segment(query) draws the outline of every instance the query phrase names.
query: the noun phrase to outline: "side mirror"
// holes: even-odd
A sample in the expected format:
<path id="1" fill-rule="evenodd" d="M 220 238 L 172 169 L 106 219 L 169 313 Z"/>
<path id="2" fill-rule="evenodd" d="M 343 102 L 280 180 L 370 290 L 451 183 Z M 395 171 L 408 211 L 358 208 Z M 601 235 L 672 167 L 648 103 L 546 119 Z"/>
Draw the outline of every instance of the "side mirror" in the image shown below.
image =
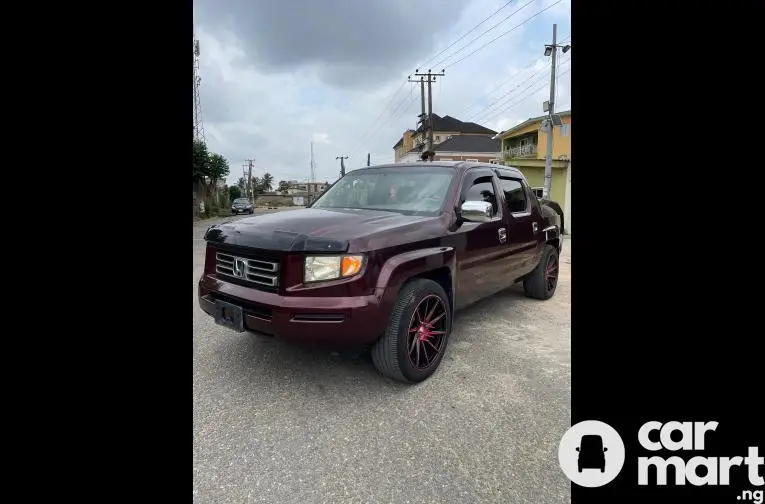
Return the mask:
<path id="1" fill-rule="evenodd" d="M 603 451 L 606 452 L 607 450 L 606 446 L 605 448 L 604 446 Z"/>
<path id="2" fill-rule="evenodd" d="M 580 450 L 580 448 L 578 447 L 576 447 L 576 451 L 579 452 Z"/>
<path id="3" fill-rule="evenodd" d="M 493 218 L 493 207 L 491 203 L 483 201 L 465 201 L 460 208 L 460 217 L 464 220 L 472 222 L 480 222 L 478 223 L 488 222 Z"/>

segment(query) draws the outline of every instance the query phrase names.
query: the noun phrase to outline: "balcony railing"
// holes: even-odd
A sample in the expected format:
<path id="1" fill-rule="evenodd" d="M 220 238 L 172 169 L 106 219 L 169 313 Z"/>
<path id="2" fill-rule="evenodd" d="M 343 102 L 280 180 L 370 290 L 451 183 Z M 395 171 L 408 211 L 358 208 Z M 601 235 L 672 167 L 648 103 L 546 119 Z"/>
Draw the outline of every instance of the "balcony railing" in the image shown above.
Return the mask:
<path id="1" fill-rule="evenodd" d="M 504 157 L 515 158 L 534 156 L 536 156 L 537 152 L 537 144 L 527 144 L 522 146 L 508 148 L 503 151 Z"/>

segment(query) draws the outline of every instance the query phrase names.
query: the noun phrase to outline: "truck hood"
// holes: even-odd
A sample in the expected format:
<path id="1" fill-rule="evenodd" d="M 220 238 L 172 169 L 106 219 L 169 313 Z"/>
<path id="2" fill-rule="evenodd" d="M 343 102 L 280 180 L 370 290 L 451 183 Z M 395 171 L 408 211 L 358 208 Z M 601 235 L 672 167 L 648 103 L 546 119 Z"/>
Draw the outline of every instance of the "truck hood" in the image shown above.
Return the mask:
<path id="1" fill-rule="evenodd" d="M 208 242 L 288 252 L 346 252 L 352 240 L 357 239 L 368 245 L 372 237 L 382 239 L 406 236 L 416 228 L 420 228 L 423 223 L 436 221 L 437 217 L 410 216 L 384 211 L 348 209 L 317 209 L 310 208 L 260 215 L 212 226 L 206 231 L 205 238 Z"/>

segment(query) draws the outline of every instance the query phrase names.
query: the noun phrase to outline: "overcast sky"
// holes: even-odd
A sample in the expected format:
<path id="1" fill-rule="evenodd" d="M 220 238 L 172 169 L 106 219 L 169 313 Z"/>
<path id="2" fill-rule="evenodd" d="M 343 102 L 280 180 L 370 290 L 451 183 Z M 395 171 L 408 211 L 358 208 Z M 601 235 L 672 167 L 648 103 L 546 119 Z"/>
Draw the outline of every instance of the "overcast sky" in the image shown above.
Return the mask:
<path id="1" fill-rule="evenodd" d="M 307 179 L 310 174 L 310 144 L 313 140 L 317 180 L 335 181 L 339 174 L 338 155 L 350 155 L 345 167 L 352 169 L 366 164 L 366 153 L 371 153 L 372 163 L 393 162 L 393 146 L 406 128 L 414 128 L 420 109 L 419 88 L 404 81 L 419 67 L 446 71 L 433 87 L 433 113 L 478 123 L 499 131 L 542 113 L 542 101 L 549 99 L 550 59 L 543 56 L 544 44 L 551 42 L 553 22 L 558 24 L 558 39 L 570 41 L 570 0 L 515 0 L 438 56 L 437 54 L 502 6 L 507 0 L 243 0 L 194 0 L 195 36 L 201 43 L 201 101 L 208 148 L 225 156 L 232 165 L 228 183 L 233 184 L 241 174 L 245 158 L 255 158 L 254 176 L 269 171 L 276 179 Z M 570 52 L 559 56 L 556 111 L 570 109 Z M 471 55 L 476 49 L 500 36 L 497 40 Z M 507 18 L 474 42 L 469 42 Z"/>

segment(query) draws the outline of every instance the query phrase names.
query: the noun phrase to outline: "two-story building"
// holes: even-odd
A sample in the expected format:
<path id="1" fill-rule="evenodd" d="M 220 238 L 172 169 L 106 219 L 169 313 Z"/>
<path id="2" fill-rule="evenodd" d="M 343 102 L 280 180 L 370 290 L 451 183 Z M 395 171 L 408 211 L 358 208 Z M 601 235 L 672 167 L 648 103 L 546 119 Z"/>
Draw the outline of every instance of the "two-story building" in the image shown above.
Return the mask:
<path id="1" fill-rule="evenodd" d="M 299 182 L 295 180 L 292 180 L 287 182 L 287 189 L 285 193 L 289 195 L 296 195 L 305 193 L 310 194 L 318 194 L 326 190 L 329 182 L 310 182 L 312 181 Z"/>
<path id="2" fill-rule="evenodd" d="M 464 122 L 448 115 L 443 117 L 433 113 L 433 134 L 434 150 L 438 151 L 435 147 L 439 144 L 457 136 L 482 136 L 490 138 L 497 132 L 473 122 Z M 426 142 L 424 128 L 421 126 L 414 130 L 406 130 L 400 139 L 394 146 L 394 161 L 398 162 L 405 156 L 409 157 L 409 153 L 414 149 L 421 151 Z"/>
<path id="3" fill-rule="evenodd" d="M 447 137 L 439 143 L 434 143 L 434 161 L 471 161 L 498 164 L 502 162 L 500 143 L 498 140 L 486 135 L 459 135 Z M 420 161 L 421 151 L 416 146 L 398 160 L 403 163 Z"/>
<path id="4" fill-rule="evenodd" d="M 540 197 L 544 182 L 545 160 L 547 144 L 547 133 L 541 130 L 542 122 L 548 115 L 529 119 L 507 130 L 501 132 L 494 137 L 501 142 L 501 156 L 505 164 L 519 168 Z M 556 113 L 561 119 L 562 125 L 554 128 L 553 137 L 551 199 L 563 207 L 566 232 L 571 232 L 570 191 L 571 169 L 571 110 Z"/>

